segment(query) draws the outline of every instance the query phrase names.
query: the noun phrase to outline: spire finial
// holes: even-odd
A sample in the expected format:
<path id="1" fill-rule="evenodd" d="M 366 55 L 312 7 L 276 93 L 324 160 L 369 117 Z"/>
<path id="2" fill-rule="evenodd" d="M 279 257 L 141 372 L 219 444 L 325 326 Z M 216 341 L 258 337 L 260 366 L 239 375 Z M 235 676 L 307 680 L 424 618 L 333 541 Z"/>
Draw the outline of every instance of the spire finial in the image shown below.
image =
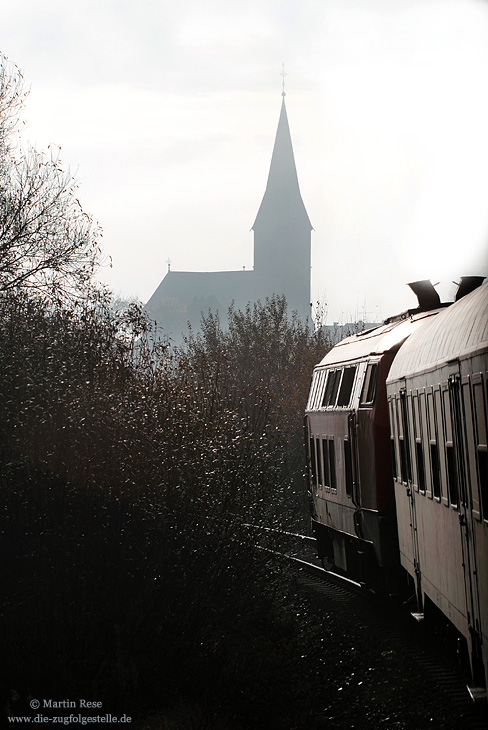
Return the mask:
<path id="1" fill-rule="evenodd" d="M 168 259 L 166 261 L 168 268 L 168 272 L 170 271 L 170 267 L 172 262 L 168 256 Z"/>
<path id="2" fill-rule="evenodd" d="M 280 75 L 281 75 L 282 79 L 282 95 L 283 99 L 286 95 L 285 90 L 285 76 L 287 75 L 285 72 L 284 63 L 282 63 L 282 71 Z"/>

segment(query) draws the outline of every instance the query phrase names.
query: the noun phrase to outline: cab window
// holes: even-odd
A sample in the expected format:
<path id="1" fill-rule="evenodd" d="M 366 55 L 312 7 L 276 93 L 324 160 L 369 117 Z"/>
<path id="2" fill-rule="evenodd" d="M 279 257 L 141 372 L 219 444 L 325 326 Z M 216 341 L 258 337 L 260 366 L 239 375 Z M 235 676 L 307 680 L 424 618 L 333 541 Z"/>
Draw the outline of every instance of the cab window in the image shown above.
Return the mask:
<path id="1" fill-rule="evenodd" d="M 330 406 L 335 404 L 338 389 L 341 375 L 341 370 L 335 370 L 329 372 L 324 396 L 322 403 L 322 407 Z"/>
<path id="2" fill-rule="evenodd" d="M 348 406 L 350 401 L 355 377 L 356 371 L 357 370 L 356 366 L 344 367 L 342 380 L 338 398 L 337 402 L 337 406 L 341 406 L 345 407 Z"/>
<path id="3" fill-rule="evenodd" d="M 378 374 L 379 368 L 377 363 L 370 363 L 367 368 L 362 390 L 360 400 L 360 406 L 373 406 L 377 388 Z"/>

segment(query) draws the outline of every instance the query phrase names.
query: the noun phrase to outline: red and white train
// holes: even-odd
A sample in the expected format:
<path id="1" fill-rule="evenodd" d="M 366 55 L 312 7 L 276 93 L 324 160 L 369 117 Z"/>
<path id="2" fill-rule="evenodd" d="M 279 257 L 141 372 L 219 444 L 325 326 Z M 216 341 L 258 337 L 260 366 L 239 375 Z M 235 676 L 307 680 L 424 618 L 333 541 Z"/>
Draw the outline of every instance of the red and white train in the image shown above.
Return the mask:
<path id="1" fill-rule="evenodd" d="M 464 277 L 453 304 L 442 304 L 430 281 L 411 284 L 419 299 L 419 307 L 387 320 L 379 327 L 347 338 L 334 347 L 314 369 L 306 413 L 306 421 L 313 528 L 319 556 L 345 574 L 380 591 L 395 593 L 408 586 L 418 602 L 415 613 L 418 618 L 435 606 L 449 620 L 466 642 L 474 684 L 486 689 L 488 673 L 488 459 L 487 436 L 488 328 L 488 284 L 480 277 Z"/>

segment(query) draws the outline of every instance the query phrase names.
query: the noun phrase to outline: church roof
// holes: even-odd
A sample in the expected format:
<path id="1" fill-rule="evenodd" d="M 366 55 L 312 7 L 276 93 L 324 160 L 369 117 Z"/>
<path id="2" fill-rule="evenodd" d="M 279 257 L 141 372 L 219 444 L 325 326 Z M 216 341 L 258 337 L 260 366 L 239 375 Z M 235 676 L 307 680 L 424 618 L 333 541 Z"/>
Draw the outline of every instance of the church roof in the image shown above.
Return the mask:
<path id="1" fill-rule="evenodd" d="M 177 334 L 186 328 L 187 321 L 191 320 L 193 325 L 199 324 L 201 312 L 218 311 L 224 318 L 232 301 L 238 309 L 244 308 L 248 301 L 256 300 L 255 283 L 256 276 L 253 270 L 238 270 L 236 271 L 200 272 L 190 272 L 168 271 L 156 290 L 146 304 L 145 309 L 150 318 L 157 321 L 175 334 Z"/>
<path id="2" fill-rule="evenodd" d="M 216 292 L 218 299 L 222 300 L 221 304 L 226 307 L 234 300 L 240 301 L 245 295 L 248 302 L 247 289 L 254 275 L 252 270 L 223 271 L 211 272 L 200 272 L 174 271 L 170 270 L 166 275 L 152 296 L 147 302 L 146 307 L 149 311 L 163 297 L 173 297 L 188 300 L 207 296 Z"/>
<path id="3" fill-rule="evenodd" d="M 281 216 L 285 215 L 304 218 L 312 230 L 312 226 L 303 202 L 300 191 L 284 97 L 284 93 L 278 126 L 271 161 L 266 190 L 252 229 L 271 216 L 275 218 L 277 213 Z"/>

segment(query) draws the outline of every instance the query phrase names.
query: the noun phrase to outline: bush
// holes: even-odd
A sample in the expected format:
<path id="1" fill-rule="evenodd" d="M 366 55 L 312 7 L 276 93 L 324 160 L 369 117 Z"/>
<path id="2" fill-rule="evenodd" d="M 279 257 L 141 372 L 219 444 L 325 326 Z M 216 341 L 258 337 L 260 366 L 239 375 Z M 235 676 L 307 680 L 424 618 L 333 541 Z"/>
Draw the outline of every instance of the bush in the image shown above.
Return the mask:
<path id="1" fill-rule="evenodd" d="M 0 468 L 4 498 L 0 524 L 0 561 L 6 600 L 0 616 L 5 658 L 2 669 L 4 686 L 22 696 L 70 697 L 73 693 L 100 700 L 113 712 L 142 712 L 192 701 L 219 707 L 227 696 L 246 713 L 233 688 L 238 685 L 254 696 L 254 713 L 267 713 L 264 678 L 288 656 L 293 665 L 293 645 L 276 600 L 277 583 L 267 553 L 254 547 L 255 535 L 245 524 L 276 524 L 277 504 L 284 524 L 297 519 L 296 504 L 289 502 L 301 472 L 300 424 L 309 373 L 300 374 L 300 358 L 313 358 L 314 336 L 294 320 L 288 323 L 284 302 L 273 300 L 242 313 L 232 312 L 230 330 L 223 332 L 215 316 L 204 320 L 202 334 L 191 336 L 184 349 L 172 349 L 165 341 L 154 345 L 150 328 L 136 304 L 125 313 L 114 313 L 102 300 L 65 309 L 17 295 L 0 298 Z M 257 367 L 260 346 L 269 358 Z M 284 402 L 277 396 L 291 390 Z"/>

